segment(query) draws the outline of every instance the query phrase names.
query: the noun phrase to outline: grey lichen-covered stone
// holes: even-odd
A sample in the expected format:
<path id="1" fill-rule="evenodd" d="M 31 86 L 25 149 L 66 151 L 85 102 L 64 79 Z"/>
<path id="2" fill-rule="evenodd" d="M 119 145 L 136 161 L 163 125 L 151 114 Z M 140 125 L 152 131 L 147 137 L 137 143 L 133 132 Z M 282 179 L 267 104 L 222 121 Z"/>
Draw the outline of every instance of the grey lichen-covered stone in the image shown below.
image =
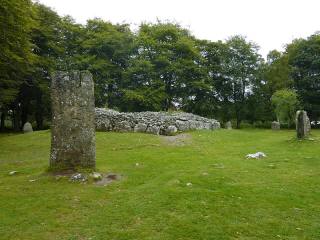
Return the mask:
<path id="1" fill-rule="evenodd" d="M 151 133 L 152 134 L 159 135 L 160 133 L 160 127 L 151 125 L 147 127 L 149 128 L 146 129 L 146 133 Z"/>
<path id="2" fill-rule="evenodd" d="M 296 112 L 296 126 L 297 138 L 300 139 L 306 138 L 308 135 L 310 130 L 308 130 L 308 117 L 306 111 L 300 110 Z"/>
<path id="3" fill-rule="evenodd" d="M 189 122 L 185 120 L 186 121 L 178 120 L 177 119 L 176 124 L 178 130 L 184 132 L 184 131 L 188 131 L 190 128 Z"/>
<path id="4" fill-rule="evenodd" d="M 277 121 L 273 121 L 271 124 L 271 129 L 274 130 L 280 130 L 280 123 Z"/>
<path id="5" fill-rule="evenodd" d="M 210 119 L 206 118 L 196 115 L 188 113 L 180 112 L 171 113 L 163 112 L 132 112 L 128 113 L 120 112 L 108 109 L 96 108 L 95 115 L 96 129 L 102 131 L 109 131 L 132 132 L 130 131 L 138 132 L 142 132 L 154 134 L 168 135 L 172 135 L 175 130 L 182 132 L 198 129 L 210 129 L 212 130 L 220 128 L 220 123 L 214 119 Z"/>
<path id="6" fill-rule="evenodd" d="M 308 136 L 311 130 L 311 123 L 309 118 L 307 115 L 306 120 L 306 124 L 307 132 Z"/>
<path id="7" fill-rule="evenodd" d="M 172 125 L 168 126 L 165 130 L 165 135 L 166 135 L 170 136 L 175 134 L 176 132 L 177 134 L 177 130 L 178 131 L 176 126 Z"/>
<path id="8" fill-rule="evenodd" d="M 26 133 L 33 132 L 33 130 L 32 126 L 30 122 L 26 122 L 23 126 L 23 132 Z"/>
<path id="9" fill-rule="evenodd" d="M 231 121 L 229 121 L 225 123 L 225 128 L 229 130 L 233 129 L 232 128 L 232 124 Z"/>
<path id="10" fill-rule="evenodd" d="M 91 168 L 95 168 L 95 127 L 94 86 L 91 73 L 87 71 L 71 71 L 69 72 L 57 72 L 52 75 L 51 92 L 52 110 L 51 143 L 50 167 L 61 169 L 73 169 L 78 167 Z M 109 128 L 106 124 L 103 128 Z"/>
<path id="11" fill-rule="evenodd" d="M 141 133 L 146 132 L 147 128 L 147 125 L 143 123 L 139 123 L 137 124 L 136 124 L 134 128 L 134 132 L 143 132 Z"/>

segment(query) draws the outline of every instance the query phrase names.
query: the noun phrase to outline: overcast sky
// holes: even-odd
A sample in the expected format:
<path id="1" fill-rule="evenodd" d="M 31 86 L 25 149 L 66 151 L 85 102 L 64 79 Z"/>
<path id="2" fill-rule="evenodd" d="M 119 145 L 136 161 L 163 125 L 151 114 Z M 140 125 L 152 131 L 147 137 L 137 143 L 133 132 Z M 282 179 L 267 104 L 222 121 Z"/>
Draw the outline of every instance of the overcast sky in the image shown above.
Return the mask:
<path id="1" fill-rule="evenodd" d="M 261 47 L 260 53 L 264 56 L 272 49 L 283 50 L 283 45 L 290 42 L 295 38 L 302 37 L 306 37 L 320 30 L 319 20 L 320 12 L 320 0 L 37 0 L 40 2 L 51 7 L 61 15 L 70 15 L 79 23 L 85 24 L 87 19 L 98 17 L 113 23 L 131 23 L 132 29 L 136 29 L 141 22 L 155 22 L 157 19 L 174 21 L 189 29 L 197 38 L 213 40 L 223 40 L 232 35 L 239 34 L 246 36 L 248 40 L 255 42 Z"/>

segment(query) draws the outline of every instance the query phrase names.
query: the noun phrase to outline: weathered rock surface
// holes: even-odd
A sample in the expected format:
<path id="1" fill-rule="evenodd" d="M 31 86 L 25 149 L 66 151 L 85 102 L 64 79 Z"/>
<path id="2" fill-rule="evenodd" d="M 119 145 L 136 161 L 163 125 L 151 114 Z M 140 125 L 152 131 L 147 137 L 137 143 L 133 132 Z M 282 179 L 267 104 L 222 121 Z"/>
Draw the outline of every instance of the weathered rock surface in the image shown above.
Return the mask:
<path id="1" fill-rule="evenodd" d="M 307 115 L 307 112 L 302 110 L 298 110 L 296 114 L 296 127 L 297 137 L 298 139 L 302 139 L 308 137 L 310 130 L 310 123 L 309 119 Z"/>
<path id="2" fill-rule="evenodd" d="M 271 129 L 274 130 L 280 130 L 280 123 L 277 121 L 273 121 L 271 124 Z"/>
<path id="3" fill-rule="evenodd" d="M 225 123 L 225 128 L 229 130 L 233 129 L 232 128 L 232 124 L 231 121 L 229 121 Z"/>
<path id="4" fill-rule="evenodd" d="M 143 132 L 159 135 L 172 135 L 179 131 L 182 132 L 190 130 L 203 129 L 208 129 L 212 130 L 220 128 L 220 123 L 214 119 L 210 119 L 189 113 L 178 112 L 174 113 L 160 112 L 132 112 L 130 113 L 120 112 L 113 110 L 101 108 L 95 108 L 95 117 L 96 129 L 102 131 L 135 132 Z"/>
<path id="5" fill-rule="evenodd" d="M 26 133 L 33 132 L 33 130 L 32 126 L 30 122 L 26 122 L 23 126 L 23 132 Z"/>
<path id="6" fill-rule="evenodd" d="M 94 85 L 91 74 L 86 71 L 72 71 L 68 72 L 56 72 L 52 77 L 51 91 L 52 109 L 51 142 L 50 167 L 61 169 L 73 169 L 77 167 L 95 167 L 95 122 L 94 91 Z"/>

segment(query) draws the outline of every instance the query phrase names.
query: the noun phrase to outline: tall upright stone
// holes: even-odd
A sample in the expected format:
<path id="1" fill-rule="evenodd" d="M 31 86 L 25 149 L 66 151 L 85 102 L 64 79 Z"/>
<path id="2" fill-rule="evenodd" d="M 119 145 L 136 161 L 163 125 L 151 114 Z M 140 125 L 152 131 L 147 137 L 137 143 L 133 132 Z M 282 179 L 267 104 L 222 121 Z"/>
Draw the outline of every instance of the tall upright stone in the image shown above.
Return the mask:
<path id="1" fill-rule="evenodd" d="M 308 119 L 309 121 L 306 111 L 300 110 L 296 112 L 296 127 L 297 137 L 298 139 L 302 139 L 308 136 L 310 130 L 308 128 Z"/>
<path id="2" fill-rule="evenodd" d="M 233 129 L 232 128 L 232 125 L 231 121 L 227 121 L 225 124 L 225 128 L 229 130 Z"/>
<path id="3" fill-rule="evenodd" d="M 87 71 L 75 71 L 65 72 L 59 71 L 52 74 L 51 93 L 52 109 L 51 142 L 50 167 L 56 169 L 95 168 L 95 117 L 94 94 L 94 85 L 91 73 Z"/>
<path id="4" fill-rule="evenodd" d="M 280 122 L 277 121 L 273 121 L 271 124 L 271 129 L 274 130 L 280 130 Z"/>

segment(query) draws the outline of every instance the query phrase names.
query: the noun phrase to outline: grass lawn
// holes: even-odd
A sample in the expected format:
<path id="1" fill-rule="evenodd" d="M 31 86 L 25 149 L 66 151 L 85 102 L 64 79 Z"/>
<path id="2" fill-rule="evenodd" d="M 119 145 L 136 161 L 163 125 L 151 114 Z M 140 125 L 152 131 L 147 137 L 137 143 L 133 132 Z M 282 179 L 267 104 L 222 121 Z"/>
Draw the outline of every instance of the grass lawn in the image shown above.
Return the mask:
<path id="1" fill-rule="evenodd" d="M 320 239 L 320 131 L 313 131 L 314 141 L 294 141 L 295 132 L 283 130 L 278 132 L 267 130 L 219 130 L 191 132 L 185 144 L 177 144 L 162 137 L 152 135 L 132 133 L 97 133 L 97 167 L 100 172 L 111 172 L 123 175 L 123 179 L 106 186 L 99 186 L 92 184 L 71 183 L 66 179 L 57 180 L 54 176 L 44 174 L 48 166 L 50 137 L 50 131 L 43 131 L 26 134 L 0 134 L 0 239 L 8 240 L 29 239 L 87 240 L 91 239 L 122 240 L 132 239 L 139 240 L 163 239 L 182 240 L 194 239 L 198 240 L 251 239 L 291 239 Z M 245 154 L 261 151 L 267 154 L 266 158 L 258 160 L 246 159 Z M 9 176 L 9 171 L 20 171 L 15 175 Z"/>

